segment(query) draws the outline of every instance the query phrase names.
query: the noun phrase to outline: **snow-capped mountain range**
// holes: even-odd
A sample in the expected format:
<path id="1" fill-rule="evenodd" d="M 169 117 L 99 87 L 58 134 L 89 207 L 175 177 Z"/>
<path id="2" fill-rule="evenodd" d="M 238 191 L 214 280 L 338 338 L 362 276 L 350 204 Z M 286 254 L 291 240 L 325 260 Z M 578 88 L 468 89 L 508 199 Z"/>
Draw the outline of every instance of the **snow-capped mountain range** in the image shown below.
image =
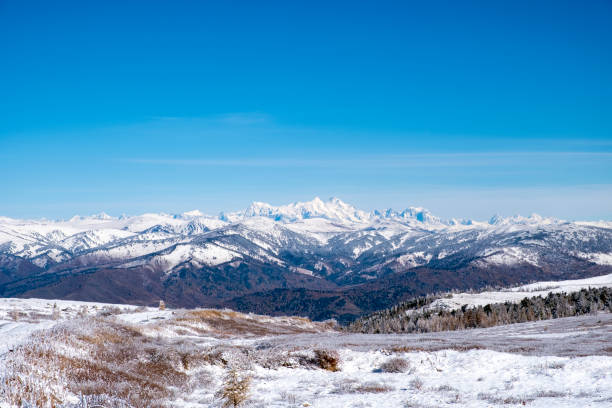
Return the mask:
<path id="1" fill-rule="evenodd" d="M 413 270 L 444 271 L 430 288 L 451 289 L 457 279 L 450 271 L 463 274 L 470 270 L 488 271 L 467 280 L 474 285 L 520 282 L 538 278 L 573 278 L 605 273 L 612 267 L 612 222 L 570 222 L 534 215 L 527 217 L 494 217 L 487 222 L 468 220 L 442 220 L 421 207 L 410 207 L 403 210 L 362 211 L 336 198 L 325 201 L 317 199 L 277 207 L 256 201 L 243 211 L 208 216 L 196 210 L 180 214 L 145 214 L 137 216 L 112 217 L 103 213 L 86 217 L 76 216 L 68 220 L 22 220 L 0 217 L 0 296 L 54 293 L 61 286 L 63 295 L 84 298 L 73 286 L 102 273 L 111 280 L 121 275 L 130 287 L 131 273 L 139 279 L 151 279 L 152 291 L 167 291 L 170 286 L 190 282 L 189 296 L 197 300 L 177 302 L 189 305 L 204 301 L 201 294 L 206 292 L 206 299 L 227 299 L 274 289 L 303 288 L 321 290 L 334 290 L 396 277 Z M 97 301 L 135 300 L 126 295 L 119 299 L 108 293 L 102 297 L 96 292 Z M 495 279 L 486 278 L 495 270 Z"/>

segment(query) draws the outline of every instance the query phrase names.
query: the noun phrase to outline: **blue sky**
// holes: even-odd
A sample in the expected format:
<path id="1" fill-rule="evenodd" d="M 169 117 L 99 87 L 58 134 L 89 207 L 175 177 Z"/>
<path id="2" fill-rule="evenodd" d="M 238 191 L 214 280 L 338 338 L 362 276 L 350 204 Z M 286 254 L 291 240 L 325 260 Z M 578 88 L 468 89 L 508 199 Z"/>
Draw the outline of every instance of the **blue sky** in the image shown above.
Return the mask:
<path id="1" fill-rule="evenodd" d="M 365 209 L 421 205 L 444 217 L 487 218 L 493 214 L 537 213 L 571 219 L 612 219 L 612 3 L 608 1 L 468 2 L 154 2 L 61 2 L 0 1 L 0 216 L 60 218 L 103 211 L 114 214 L 154 211 L 179 212 L 196 208 L 209 213 L 242 208 L 255 199 L 276 204 L 334 195 Z"/>

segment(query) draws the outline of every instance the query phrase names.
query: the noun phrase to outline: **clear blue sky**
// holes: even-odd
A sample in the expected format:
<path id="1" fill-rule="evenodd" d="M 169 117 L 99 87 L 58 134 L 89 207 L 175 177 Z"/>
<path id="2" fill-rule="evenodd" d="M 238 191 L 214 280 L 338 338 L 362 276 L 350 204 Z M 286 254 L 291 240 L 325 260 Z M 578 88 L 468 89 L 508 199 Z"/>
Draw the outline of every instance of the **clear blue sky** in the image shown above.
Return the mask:
<path id="1" fill-rule="evenodd" d="M 292 2 L 117 1 L 87 2 L 0 0 L 0 216 L 60 218 L 103 211 L 114 214 L 154 211 L 179 212 L 196 208 L 209 213 L 242 208 L 255 199 L 276 204 L 334 195 L 363 208 L 423 206 L 442 216 L 487 218 L 493 214 L 537 213 L 571 219 L 612 219 L 612 2 L 604 1 Z"/>

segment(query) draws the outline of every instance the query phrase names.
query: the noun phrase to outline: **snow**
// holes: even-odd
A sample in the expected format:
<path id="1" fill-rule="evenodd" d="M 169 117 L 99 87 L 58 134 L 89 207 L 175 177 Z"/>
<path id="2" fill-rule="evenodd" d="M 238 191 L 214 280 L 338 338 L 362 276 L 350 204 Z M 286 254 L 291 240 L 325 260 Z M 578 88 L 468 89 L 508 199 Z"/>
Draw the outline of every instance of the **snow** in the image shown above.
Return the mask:
<path id="1" fill-rule="evenodd" d="M 392 357 L 382 351 L 356 352 L 344 349 L 339 353 L 343 362 L 341 372 L 333 373 L 301 369 L 281 368 L 275 371 L 257 368 L 254 375 L 266 379 L 255 383 L 254 398 L 268 407 L 286 407 L 288 394 L 301 404 L 306 403 L 313 407 L 331 408 L 352 406 L 371 407 L 434 406 L 454 406 L 489 407 L 495 399 L 517 399 L 516 405 L 522 405 L 522 400 L 536 399 L 530 406 L 549 407 L 553 400 L 556 407 L 575 407 L 578 400 L 592 402 L 592 406 L 607 407 L 607 401 L 597 403 L 589 399 L 566 398 L 568 394 L 611 394 L 609 383 L 612 358 L 586 357 L 576 359 L 528 357 L 485 350 L 462 352 L 449 350 L 430 353 L 398 353 Z M 399 374 L 375 372 L 375 368 L 391 358 L 404 358 L 413 369 L 411 373 Z M 358 392 L 359 388 L 370 385 L 388 388 L 388 392 Z M 538 394 L 558 395 L 557 398 L 536 398 Z M 547 369 L 556 364 L 564 367 L 557 369 Z"/>
<path id="2" fill-rule="evenodd" d="M 584 288 L 595 288 L 608 287 L 612 286 L 612 274 L 604 275 L 590 278 L 574 280 L 556 281 L 543 281 L 517 287 L 509 290 L 514 291 L 521 291 L 533 293 L 536 292 L 566 292 L 568 293 L 578 291 Z"/>
<path id="3" fill-rule="evenodd" d="M 188 344 L 212 356 L 217 350 L 229 364 L 235 364 L 252 378 L 248 406 L 282 407 L 305 406 L 326 408 L 353 407 L 489 407 L 493 406 L 568 407 L 585 406 L 598 408 L 609 407 L 612 400 L 612 356 L 588 351 L 587 343 L 601 351 L 611 342 L 612 315 L 584 316 L 456 332 L 406 335 L 369 335 L 338 333 L 305 319 L 241 314 L 227 310 L 209 312 L 209 318 L 219 318 L 217 325 L 186 319 L 190 312 L 88 302 L 37 299 L 0 299 L 0 373 L 16 347 L 27 342 L 34 330 L 48 330 L 58 323 L 75 318 L 83 307 L 93 310 L 120 308 L 119 314 L 103 318 L 139 331 L 154 344 L 161 344 L 173 350 Z M 204 365 L 183 370 L 187 376 L 210 378 L 167 402 L 169 406 L 185 408 L 220 407 L 223 402 L 214 396 L 221 386 L 226 370 L 224 364 L 204 361 Z M 315 349 L 338 351 L 340 370 L 333 372 L 300 362 L 304 357 L 312 358 Z M 242 331 L 217 332 L 216 327 L 223 327 L 223 321 L 231 327 L 253 324 L 263 327 L 293 327 L 307 332 L 294 334 L 254 334 Z M 39 316 L 40 321 L 7 321 L 9 311 L 50 314 L 54 304 L 62 311 L 59 321 Z M 554 282 L 564 287 L 587 284 L 603 284 L 612 282 L 612 275 L 580 281 Z M 398 357 L 406 362 L 406 371 L 398 373 L 384 372 L 380 367 Z M 69 344 L 51 343 L 44 347 L 54 347 L 69 355 L 87 356 Z M 514 348 L 522 351 L 529 343 L 534 345 L 532 353 L 501 351 Z M 77 401 L 77 396 L 63 390 L 64 400 Z M 537 285 L 526 285 L 512 290 L 538 290 Z M 276 365 L 257 363 L 267 355 Z M 65 325 L 63 330 L 87 326 Z M 9 407 L 0 396 L 0 408 Z M 245 362 L 244 355 L 258 358 Z M 53 385 L 61 390 L 62 383 Z M 577 350 L 577 343 L 585 346 Z"/>
<path id="4" fill-rule="evenodd" d="M 612 253 L 591 253 L 577 252 L 574 254 L 578 257 L 600 265 L 612 265 Z"/>
<path id="5" fill-rule="evenodd" d="M 312 200 L 307 202 L 297 202 L 282 206 L 276 207 L 266 203 L 258 202 L 254 202 L 243 212 L 231 214 L 230 218 L 238 219 L 246 217 L 268 217 L 276 220 L 291 221 L 313 218 L 321 218 L 334 219 L 351 222 L 361 222 L 369 219 L 370 215 L 364 211 L 358 210 L 337 198 L 331 198 L 327 201 L 323 201 L 318 196 Z"/>
<path id="6" fill-rule="evenodd" d="M 495 248 L 489 249 L 480 254 L 483 258 L 480 262 L 489 263 L 499 265 L 512 265 L 524 263 L 533 264 L 531 265 L 539 266 L 538 255 L 535 251 L 531 251 L 518 247 L 510 246 L 499 249 Z"/>
<path id="7" fill-rule="evenodd" d="M 148 308 L 148 310 L 143 312 L 139 312 L 119 314 L 116 318 L 127 323 L 133 324 L 140 325 L 148 323 L 155 322 L 162 320 L 166 320 L 172 317 L 175 312 L 171 310 L 159 310 L 151 308 Z"/>
<path id="8" fill-rule="evenodd" d="M 200 217 L 206 215 L 201 212 L 202 211 L 195 209 L 197 210 L 194 210 L 186 212 L 183 213 L 184 216 L 193 217 Z"/>
<path id="9" fill-rule="evenodd" d="M 347 223 L 341 223 L 337 221 L 323 218 L 306 218 L 308 219 L 297 220 L 293 222 L 284 224 L 284 227 L 296 233 L 303 234 L 315 239 L 321 244 L 325 244 L 332 238 L 342 233 L 353 231 L 363 226 L 363 224 Z"/>
<path id="10" fill-rule="evenodd" d="M 307 269 L 298 267 L 293 267 L 290 269 L 294 272 L 310 276 L 314 276 L 313 272 Z"/>
<path id="11" fill-rule="evenodd" d="M 80 308 L 84 306 L 90 309 L 96 310 L 100 310 L 104 308 L 116 308 L 124 312 L 130 312 L 139 306 L 120 304 L 113 304 L 97 302 L 91 302 L 71 300 L 48 299 L 28 298 L 0 298 L 0 319 L 8 320 L 8 315 L 10 311 L 15 310 L 44 315 L 52 312 L 54 305 L 62 312 L 61 315 L 64 318 L 74 318 Z"/>
<path id="12" fill-rule="evenodd" d="M 403 255 L 399 256 L 397 260 L 401 265 L 406 266 L 413 267 L 425 264 L 431 260 L 433 256 L 430 254 L 426 254 L 421 251 L 420 252 L 416 252 Z"/>
<path id="13" fill-rule="evenodd" d="M 66 300 L 31 299 L 13 298 L 0 298 L 0 356 L 16 346 L 22 343 L 35 331 L 50 328 L 59 322 L 76 317 L 84 307 L 90 314 L 106 308 L 111 308 L 119 310 L 125 313 L 135 310 L 137 306 Z M 10 315 L 15 312 L 20 312 L 19 318 L 15 322 Z M 58 320 L 53 320 L 54 306 L 57 310 Z"/>
<path id="14" fill-rule="evenodd" d="M 602 220 L 598 221 L 577 221 L 574 223 L 578 225 L 593 226 L 601 228 L 612 229 L 612 221 L 607 221 Z"/>
<path id="15" fill-rule="evenodd" d="M 539 225 L 556 224 L 564 222 L 564 221 L 551 218 L 546 218 L 534 213 L 528 217 L 517 215 L 509 217 L 503 217 L 499 215 L 495 215 L 489 220 L 489 224 L 494 225 Z"/>
<path id="16" fill-rule="evenodd" d="M 11 350 L 18 345 L 23 343 L 32 333 L 38 330 L 47 329 L 53 326 L 56 323 L 52 321 L 46 321 L 34 323 L 28 322 L 16 322 L 0 319 L 0 357 Z"/>
<path id="17" fill-rule="evenodd" d="M 304 254 L 351 257 L 357 264 L 362 259 L 380 258 L 380 262 L 369 267 L 376 276 L 376 268 L 396 260 L 401 267 L 414 267 L 454 254 L 481 257 L 474 261 L 474 265 L 517 265 L 525 263 L 544 268 L 557 254 L 561 257 L 573 256 L 601 265 L 612 265 L 612 248 L 609 240 L 612 223 L 606 221 L 572 223 L 534 215 L 527 217 L 494 217 L 489 222 L 441 220 L 422 207 L 409 207 L 400 211 L 391 210 L 366 212 L 335 198 L 324 201 L 317 197 L 313 200 L 277 206 L 256 201 L 243 211 L 208 216 L 197 210 L 177 214 L 151 213 L 135 216 L 113 217 L 103 213 L 91 216 L 76 216 L 68 220 L 20 220 L 0 216 L 0 253 L 24 258 L 47 271 L 86 266 L 130 267 L 144 265 L 162 269 L 168 273 L 182 263 L 213 266 L 250 257 L 279 265 L 285 264 L 280 255 L 288 249 L 302 250 Z M 237 237 L 235 242 L 229 243 L 233 234 Z M 10 259 L 14 264 L 20 260 Z"/>
<path id="18" fill-rule="evenodd" d="M 479 293 L 465 293 L 451 294 L 447 297 L 436 300 L 425 307 L 426 310 L 434 310 L 438 309 L 451 310 L 460 309 L 464 304 L 469 307 L 484 306 L 488 304 L 501 303 L 508 302 L 517 303 L 526 297 L 545 296 L 549 293 L 576 292 L 582 289 L 608 287 L 612 287 L 612 274 L 585 279 L 560 281 L 544 281 L 502 290 L 500 291 L 487 291 Z"/>
<path id="19" fill-rule="evenodd" d="M 206 244 L 202 246 L 197 246 L 186 244 L 181 244 L 176 246 L 168 252 L 166 251 L 147 260 L 138 260 L 123 264 L 122 267 L 131 267 L 144 264 L 152 265 L 169 271 L 180 265 L 187 263 L 191 263 L 195 266 L 200 267 L 204 265 L 212 266 L 228 262 L 240 257 L 239 253 L 211 244 Z"/>

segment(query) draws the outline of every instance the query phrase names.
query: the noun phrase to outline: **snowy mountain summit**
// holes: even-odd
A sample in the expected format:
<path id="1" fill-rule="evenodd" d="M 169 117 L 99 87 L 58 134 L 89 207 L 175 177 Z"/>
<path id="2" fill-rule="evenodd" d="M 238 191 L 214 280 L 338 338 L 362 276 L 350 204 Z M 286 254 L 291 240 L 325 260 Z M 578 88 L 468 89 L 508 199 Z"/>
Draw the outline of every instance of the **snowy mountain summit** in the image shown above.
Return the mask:
<path id="1" fill-rule="evenodd" d="M 377 210 L 370 212 L 357 209 L 353 206 L 344 202 L 340 198 L 333 197 L 325 201 L 316 196 L 313 200 L 305 202 L 297 202 L 281 206 L 273 206 L 267 203 L 259 202 L 254 202 L 244 211 L 226 214 L 222 213 L 220 218 L 227 221 L 235 221 L 251 217 L 265 217 L 284 222 L 293 222 L 306 219 L 319 218 L 347 223 L 367 223 L 382 220 L 393 220 L 398 222 L 417 221 L 426 224 L 440 225 L 442 221 L 427 210 L 421 207 L 411 207 L 398 211 L 390 208 L 383 211 Z M 451 225 L 450 221 L 445 223 Z"/>
<path id="2" fill-rule="evenodd" d="M 280 206 L 273 206 L 269 204 L 261 202 L 253 202 L 246 210 L 239 212 L 227 214 L 222 213 L 221 218 L 230 221 L 234 221 L 250 217 L 264 217 L 271 218 L 277 221 L 290 222 L 313 218 L 320 218 L 348 222 L 365 222 L 372 218 L 370 214 L 363 211 L 359 210 L 337 198 L 331 198 L 327 201 L 323 201 L 318 196 L 312 200 L 307 202 L 296 202 L 291 204 Z"/>
<path id="3" fill-rule="evenodd" d="M 168 291 L 180 305 L 222 305 L 238 296 L 262 296 L 270 290 L 314 289 L 319 297 L 324 290 L 334 291 L 363 286 L 382 295 L 387 286 L 404 293 L 455 288 L 468 289 L 475 285 L 521 283 L 537 279 L 574 279 L 609 273 L 612 266 L 612 223 L 569 222 L 538 216 L 493 217 L 489 221 L 443 220 L 421 207 L 364 211 L 333 197 L 326 201 L 316 198 L 310 201 L 277 206 L 256 201 L 242 211 L 211 216 L 195 210 L 179 214 L 150 213 L 137 216 L 113 217 L 103 213 L 87 217 L 76 216 L 68 220 L 23 220 L 0 217 L 0 296 L 50 295 L 110 302 L 158 298 Z M 342 304 L 348 314 L 355 312 L 344 299 Z"/>
<path id="4" fill-rule="evenodd" d="M 424 208 L 411 206 L 401 210 L 389 209 L 368 212 L 358 209 L 336 197 L 333 197 L 325 201 L 316 196 L 313 200 L 304 202 L 296 202 L 286 205 L 274 206 L 264 202 L 254 202 L 243 211 L 228 213 L 221 213 L 219 218 L 225 221 L 234 222 L 253 217 L 264 217 L 285 223 L 289 223 L 307 219 L 320 218 L 345 223 L 370 223 L 382 221 L 392 221 L 400 223 L 418 223 L 414 225 L 439 227 L 444 225 L 448 226 L 465 225 L 483 225 L 487 222 L 481 222 L 469 219 L 457 219 L 443 220 Z M 509 217 L 495 215 L 488 221 L 489 225 L 533 225 L 559 223 L 564 221 L 551 218 L 545 218 L 535 213 L 528 217 L 517 215 Z M 186 214 L 196 214 L 203 215 L 200 211 L 196 210 Z"/>

